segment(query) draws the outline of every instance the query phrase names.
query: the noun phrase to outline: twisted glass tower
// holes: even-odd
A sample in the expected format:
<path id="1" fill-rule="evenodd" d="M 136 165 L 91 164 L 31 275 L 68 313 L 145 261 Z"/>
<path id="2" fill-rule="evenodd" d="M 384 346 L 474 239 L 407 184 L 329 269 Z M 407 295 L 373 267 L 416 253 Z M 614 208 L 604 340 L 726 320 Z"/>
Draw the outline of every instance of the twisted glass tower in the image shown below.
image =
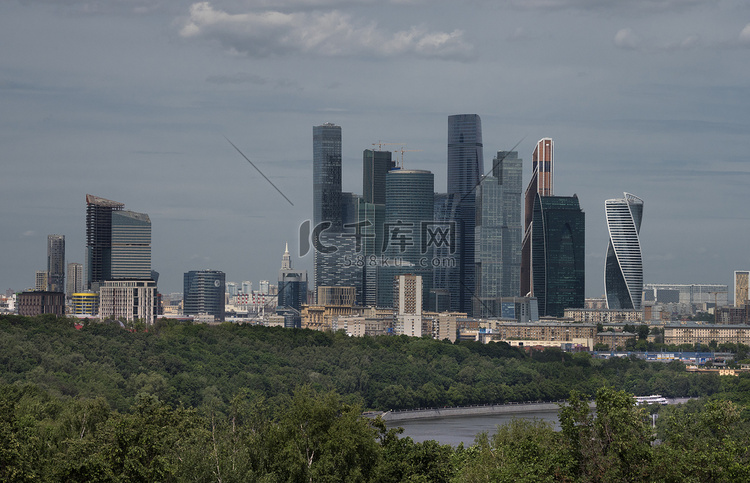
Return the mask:
<path id="1" fill-rule="evenodd" d="M 624 193 L 624 199 L 611 199 L 605 201 L 606 217 L 609 235 L 609 239 L 605 264 L 605 290 L 608 309 L 631 309 L 640 310 L 643 287 L 643 265 L 639 235 L 643 210 L 643 200 L 629 193 Z"/>

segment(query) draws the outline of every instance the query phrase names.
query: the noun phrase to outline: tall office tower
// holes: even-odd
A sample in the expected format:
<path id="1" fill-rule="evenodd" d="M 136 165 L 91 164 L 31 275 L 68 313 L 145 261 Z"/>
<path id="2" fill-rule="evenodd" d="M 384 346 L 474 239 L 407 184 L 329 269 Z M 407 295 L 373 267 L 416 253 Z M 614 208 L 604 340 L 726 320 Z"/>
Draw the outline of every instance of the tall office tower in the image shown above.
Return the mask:
<path id="1" fill-rule="evenodd" d="M 112 213 L 123 209 L 124 204 L 87 194 L 86 199 L 87 206 L 86 219 L 86 275 L 85 284 L 87 289 L 96 291 L 100 283 L 111 278 L 112 222 Z"/>
<path id="2" fill-rule="evenodd" d="M 260 280 L 259 283 L 259 293 L 261 294 L 268 295 L 270 291 L 270 282 L 266 280 Z"/>
<path id="3" fill-rule="evenodd" d="M 250 281 L 243 281 L 241 285 L 241 289 L 243 294 L 251 294 L 252 292 L 252 282 Z"/>
<path id="4" fill-rule="evenodd" d="M 151 264 L 151 223 L 148 215 L 125 210 L 112 211 L 111 222 L 111 264 L 110 279 L 122 279 L 145 280 L 152 279 Z"/>
<path id="5" fill-rule="evenodd" d="M 65 286 L 65 239 L 64 235 L 59 235 L 53 234 L 48 236 L 47 245 L 47 271 L 48 273 L 47 290 L 51 292 L 64 292 Z"/>
<path id="6" fill-rule="evenodd" d="M 518 297 L 520 284 L 521 244 L 522 231 L 521 216 L 522 160 L 517 157 L 519 153 L 499 151 L 493 161 L 492 176 L 485 177 L 476 190 L 476 222 L 475 251 L 476 283 L 473 313 L 475 317 L 500 317 L 502 313 L 501 297 Z"/>
<path id="7" fill-rule="evenodd" d="M 307 286 L 308 284 L 307 271 L 303 270 L 294 270 L 292 267 L 291 258 L 289 253 L 287 244 L 283 255 L 281 268 L 279 272 L 278 285 L 278 299 L 277 306 L 282 307 L 289 307 L 294 309 L 299 312 L 303 304 L 307 304 Z"/>
<path id="8" fill-rule="evenodd" d="M 83 289 L 83 265 L 80 263 L 72 262 L 67 264 L 67 273 L 66 294 L 68 298 L 72 298 L 74 293 L 81 293 Z"/>
<path id="9" fill-rule="evenodd" d="M 386 174 L 396 167 L 395 163 L 392 158 L 392 153 L 388 151 L 363 150 L 363 198 L 366 203 L 370 203 L 384 205 L 386 198 L 385 192 Z"/>
<path id="10" fill-rule="evenodd" d="M 474 192 L 481 178 L 484 174 L 481 120 L 479 116 L 475 114 L 449 115 L 448 122 L 448 195 L 456 194 L 460 196 L 459 203 L 457 207 L 457 216 L 461 223 L 461 252 L 459 256 L 460 282 L 459 302 L 461 310 L 470 313 L 473 307 L 473 300 L 475 284 L 475 262 L 474 258 L 475 242 L 475 196 Z"/>
<path id="11" fill-rule="evenodd" d="M 608 309 L 621 310 L 641 310 L 641 304 L 643 293 L 643 266 L 641 248 L 639 236 L 643 211 L 643 200 L 629 193 L 624 193 L 624 198 L 605 200 L 605 209 L 609 238 L 605 263 L 605 291 Z"/>
<path id="12" fill-rule="evenodd" d="M 543 196 L 537 193 L 533 208 L 531 256 L 532 268 L 533 291 L 538 300 L 539 316 L 562 317 L 566 308 L 584 307 L 585 291 L 585 215 L 580 208 L 577 196 L 568 197 L 554 196 Z"/>
<path id="13" fill-rule="evenodd" d="M 238 287 L 237 283 L 233 282 L 226 282 L 225 285 L 226 293 L 230 295 L 228 296 L 235 297 L 238 293 Z"/>
<path id="14" fill-rule="evenodd" d="M 330 123 L 313 127 L 313 221 L 315 225 L 325 221 L 331 221 L 331 231 L 342 231 L 342 144 L 341 127 Z"/>
<path id="15" fill-rule="evenodd" d="M 435 193 L 434 198 L 434 210 L 435 232 L 439 227 L 447 236 L 436 236 L 442 243 L 436 243 L 433 247 L 433 260 L 437 260 L 433 270 L 433 284 L 428 301 L 429 310 L 438 312 L 447 311 L 460 312 L 460 295 L 461 290 L 460 273 L 461 234 L 462 224 L 458 218 L 457 211 L 461 197 L 457 194 Z"/>
<path id="16" fill-rule="evenodd" d="M 401 169 L 388 172 L 386 179 L 386 198 L 384 231 L 382 251 L 387 261 L 385 265 L 378 267 L 378 305 L 382 307 L 394 307 L 393 288 L 394 277 L 406 273 L 421 275 L 425 293 L 423 299 L 427 300 L 429 291 L 432 287 L 432 246 L 426 232 L 433 220 L 434 206 L 434 175 L 428 170 L 407 170 Z"/>
<path id="17" fill-rule="evenodd" d="M 195 316 L 201 314 L 213 315 L 216 321 L 224 321 L 225 315 L 225 273 L 220 271 L 212 270 L 203 270 L 199 271 L 189 271 L 184 274 L 183 314 Z"/>
<path id="18" fill-rule="evenodd" d="M 734 307 L 739 308 L 744 307 L 750 298 L 750 271 L 734 271 Z"/>
<path id="19" fill-rule="evenodd" d="M 532 175 L 524 197 L 524 227 L 521 258 L 521 288 L 520 292 L 522 296 L 533 296 L 532 251 L 532 236 L 533 209 L 537 193 L 541 196 L 553 196 L 553 170 L 554 144 L 551 138 L 544 138 L 538 141 L 532 154 Z"/>

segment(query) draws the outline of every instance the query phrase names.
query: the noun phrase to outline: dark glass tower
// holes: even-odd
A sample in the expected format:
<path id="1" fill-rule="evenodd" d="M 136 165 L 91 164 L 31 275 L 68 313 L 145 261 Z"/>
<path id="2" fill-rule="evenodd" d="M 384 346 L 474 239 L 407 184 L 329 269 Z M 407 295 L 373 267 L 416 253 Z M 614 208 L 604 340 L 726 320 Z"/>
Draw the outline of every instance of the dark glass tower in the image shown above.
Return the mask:
<path id="1" fill-rule="evenodd" d="M 64 235 L 48 235 L 47 254 L 47 272 L 48 274 L 47 291 L 54 292 L 65 292 L 65 239 Z"/>
<path id="2" fill-rule="evenodd" d="M 565 308 L 580 308 L 584 306 L 585 290 L 585 215 L 579 205 L 578 197 L 541 196 L 538 192 L 533 207 L 533 216 L 531 232 L 532 268 L 533 291 L 538 300 L 539 316 L 563 317 Z"/>
<path id="3" fill-rule="evenodd" d="M 624 199 L 611 199 L 605 201 L 605 208 L 609 238 L 605 264 L 605 290 L 608 309 L 631 309 L 640 310 L 643 290 L 643 265 L 639 235 L 643 211 L 643 200 L 629 193 L 624 193 Z"/>
<path id="4" fill-rule="evenodd" d="M 224 321 L 225 315 L 225 276 L 224 272 L 212 270 L 204 270 L 200 271 L 189 271 L 184 274 L 183 315 L 193 315 L 206 314 L 213 315 L 217 321 Z"/>
<path id="5" fill-rule="evenodd" d="M 370 203 L 384 205 L 386 201 L 385 187 L 386 181 L 386 174 L 390 171 L 395 168 L 395 163 L 392 159 L 392 153 L 389 151 L 381 151 L 365 150 L 363 153 L 363 198 L 366 203 Z"/>
<path id="6" fill-rule="evenodd" d="M 384 307 L 393 307 L 393 285 L 395 276 L 408 273 L 422 276 L 423 288 L 423 300 L 426 300 L 432 285 L 432 254 L 426 238 L 423 233 L 423 227 L 432 221 L 434 210 L 434 175 L 428 170 L 403 170 L 397 169 L 389 172 L 386 177 L 386 192 L 385 219 L 383 233 L 383 255 L 387 262 L 387 266 L 380 266 L 378 273 L 378 305 Z"/>
<path id="7" fill-rule="evenodd" d="M 332 225 L 330 230 L 338 232 L 342 230 L 342 144 L 341 127 L 330 123 L 313 127 L 313 207 L 314 211 L 313 222 L 316 225 L 324 221 L 330 221 Z"/>
<path id="8" fill-rule="evenodd" d="M 459 294 L 459 302 L 461 310 L 471 314 L 473 308 L 472 303 L 475 285 L 475 262 L 474 258 L 475 242 L 475 196 L 474 192 L 484 172 L 481 120 L 479 116 L 474 114 L 449 115 L 448 125 L 448 195 L 457 194 L 460 198 L 456 213 L 462 227 L 460 244 L 462 248 L 459 258 L 461 290 Z"/>
<path id="9" fill-rule="evenodd" d="M 87 206 L 86 217 L 86 277 L 85 284 L 87 289 L 96 291 L 102 282 L 111 279 L 112 222 L 112 213 L 123 209 L 124 204 L 87 194 L 86 199 Z"/>
<path id="10" fill-rule="evenodd" d="M 112 212 L 111 257 L 111 279 L 138 279 L 143 280 L 152 279 L 151 262 L 151 222 L 148 215 L 125 210 Z"/>
<path id="11" fill-rule="evenodd" d="M 504 152 L 500 151 L 493 161 L 492 176 L 484 177 L 476 192 L 476 247 L 475 251 L 476 283 L 474 305 L 474 317 L 501 317 L 500 297 L 515 297 L 519 296 L 522 228 L 521 215 L 522 162 L 517 152 Z"/>

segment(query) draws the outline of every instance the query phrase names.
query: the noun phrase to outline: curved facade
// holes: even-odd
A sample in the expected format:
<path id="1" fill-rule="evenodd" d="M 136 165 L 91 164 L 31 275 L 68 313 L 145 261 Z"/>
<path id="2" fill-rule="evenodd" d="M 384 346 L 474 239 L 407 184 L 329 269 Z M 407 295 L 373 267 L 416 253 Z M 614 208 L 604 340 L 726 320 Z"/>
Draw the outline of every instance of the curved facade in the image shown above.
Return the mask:
<path id="1" fill-rule="evenodd" d="M 624 199 L 613 199 L 605 201 L 605 207 L 609 238 L 605 266 L 605 290 L 608 309 L 631 309 L 640 310 L 643 290 L 643 269 L 641 249 L 639 235 L 643 210 L 643 200 L 629 193 L 624 193 Z"/>

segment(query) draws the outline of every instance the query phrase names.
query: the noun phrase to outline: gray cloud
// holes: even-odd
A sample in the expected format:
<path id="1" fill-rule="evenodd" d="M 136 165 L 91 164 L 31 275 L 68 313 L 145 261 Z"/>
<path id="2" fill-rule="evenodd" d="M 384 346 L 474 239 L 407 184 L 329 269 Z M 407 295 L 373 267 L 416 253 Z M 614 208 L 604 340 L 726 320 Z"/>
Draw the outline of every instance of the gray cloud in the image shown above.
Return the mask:
<path id="1" fill-rule="evenodd" d="M 615 34 L 614 41 L 615 46 L 622 49 L 631 50 L 636 50 L 640 45 L 641 41 L 639 37 L 634 33 L 632 29 L 628 28 L 621 29 Z"/>
<path id="2" fill-rule="evenodd" d="M 317 55 L 325 57 L 351 57 L 356 56 L 389 57 L 408 55 L 429 58 L 440 58 L 466 60 L 472 57 L 473 46 L 464 40 L 462 31 L 442 32 L 432 32 L 420 27 L 414 26 L 407 30 L 388 32 L 378 27 L 376 23 L 364 23 L 339 10 L 285 13 L 278 11 L 251 11 L 246 13 L 232 14 L 216 8 L 209 1 L 192 4 L 187 18 L 180 29 L 180 35 L 185 38 L 199 38 L 215 40 L 230 50 L 253 57 L 263 57 L 299 54 Z"/>

